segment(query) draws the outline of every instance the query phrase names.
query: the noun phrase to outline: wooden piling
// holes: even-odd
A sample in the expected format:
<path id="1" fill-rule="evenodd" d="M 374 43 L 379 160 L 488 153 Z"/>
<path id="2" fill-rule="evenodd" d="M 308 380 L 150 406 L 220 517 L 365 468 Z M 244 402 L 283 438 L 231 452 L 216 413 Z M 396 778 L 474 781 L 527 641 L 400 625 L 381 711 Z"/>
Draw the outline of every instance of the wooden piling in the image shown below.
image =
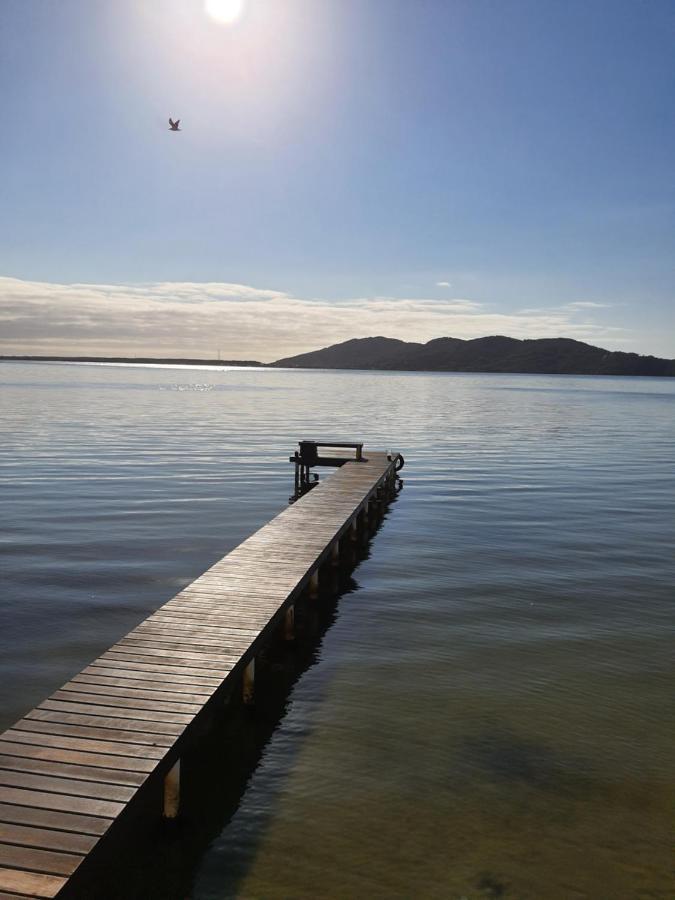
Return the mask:
<path id="1" fill-rule="evenodd" d="M 255 687 L 255 660 L 254 658 L 249 661 L 244 670 L 242 681 L 242 700 L 245 705 L 252 705 L 254 701 Z"/>
<path id="2" fill-rule="evenodd" d="M 340 563 L 340 543 L 339 539 L 336 539 L 331 546 L 330 559 L 332 567 L 338 567 Z"/>
<path id="3" fill-rule="evenodd" d="M 291 641 L 295 639 L 295 607 L 293 603 L 287 607 L 284 618 L 284 640 Z"/>
<path id="4" fill-rule="evenodd" d="M 180 805 L 180 759 L 178 759 L 164 778 L 163 813 L 164 817 L 170 820 L 174 819 L 178 816 Z"/>

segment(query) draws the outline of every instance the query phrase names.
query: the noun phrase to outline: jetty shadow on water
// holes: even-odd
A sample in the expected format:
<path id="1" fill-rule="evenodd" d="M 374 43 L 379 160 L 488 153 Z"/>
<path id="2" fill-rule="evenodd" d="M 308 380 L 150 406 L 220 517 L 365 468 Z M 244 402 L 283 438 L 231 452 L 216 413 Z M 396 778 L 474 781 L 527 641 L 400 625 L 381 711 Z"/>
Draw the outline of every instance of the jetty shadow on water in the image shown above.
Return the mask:
<path id="1" fill-rule="evenodd" d="M 241 681 L 235 678 L 220 690 L 215 711 L 202 714 L 181 756 L 181 807 L 177 820 L 162 820 L 163 784 L 159 778 L 146 785 L 71 879 L 62 895 L 65 900 L 186 900 L 191 899 L 195 873 L 203 854 L 234 817 L 255 771 L 264 756 L 266 748 L 288 709 L 294 685 L 318 660 L 324 636 L 337 617 L 340 599 L 358 587 L 351 573 L 370 556 L 371 541 L 387 517 L 387 506 L 396 500 L 395 496 L 364 525 L 357 540 L 344 547 L 338 566 L 325 568 L 318 599 L 305 596 L 295 604 L 294 639 L 288 640 L 281 627 L 256 658 L 255 702 L 246 706 L 242 699 Z M 262 838 L 265 822 L 273 817 L 275 800 L 284 788 L 279 781 L 267 792 L 264 816 L 258 819 L 258 836 Z M 227 895 L 236 894 L 236 883 L 246 877 L 248 865 L 244 859 L 239 872 L 229 872 Z M 302 741 L 295 741 L 288 759 L 290 773 L 294 756 L 301 750 Z M 249 847 L 256 842 L 256 835 L 245 836 Z"/>

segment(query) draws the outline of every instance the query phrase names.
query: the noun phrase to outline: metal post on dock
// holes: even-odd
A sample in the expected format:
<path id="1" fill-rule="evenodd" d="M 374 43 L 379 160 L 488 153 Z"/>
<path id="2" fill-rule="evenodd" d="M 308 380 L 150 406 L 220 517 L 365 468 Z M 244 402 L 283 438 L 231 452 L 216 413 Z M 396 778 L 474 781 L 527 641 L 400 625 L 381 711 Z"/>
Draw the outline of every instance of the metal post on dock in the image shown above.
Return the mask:
<path id="1" fill-rule="evenodd" d="M 171 820 L 176 818 L 179 812 L 180 800 L 180 760 L 179 758 L 164 778 L 163 813 L 165 818 Z"/>

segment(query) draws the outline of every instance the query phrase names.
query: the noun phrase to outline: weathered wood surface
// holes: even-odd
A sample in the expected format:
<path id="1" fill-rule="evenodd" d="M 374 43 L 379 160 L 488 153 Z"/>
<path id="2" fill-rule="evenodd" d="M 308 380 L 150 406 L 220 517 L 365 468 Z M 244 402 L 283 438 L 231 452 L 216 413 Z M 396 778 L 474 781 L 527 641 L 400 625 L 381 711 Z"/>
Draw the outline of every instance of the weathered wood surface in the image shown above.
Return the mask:
<path id="1" fill-rule="evenodd" d="M 309 585 L 311 575 L 334 555 L 335 541 L 344 536 L 380 486 L 393 477 L 395 462 L 382 453 L 370 453 L 362 462 L 349 462 L 218 562 L 38 706 L 0 737 L 0 897 L 54 898 L 66 888 L 69 879 L 149 779 L 163 778 L 179 757 L 181 739 L 228 677 L 239 677 L 273 628 L 284 625 L 284 611 Z"/>

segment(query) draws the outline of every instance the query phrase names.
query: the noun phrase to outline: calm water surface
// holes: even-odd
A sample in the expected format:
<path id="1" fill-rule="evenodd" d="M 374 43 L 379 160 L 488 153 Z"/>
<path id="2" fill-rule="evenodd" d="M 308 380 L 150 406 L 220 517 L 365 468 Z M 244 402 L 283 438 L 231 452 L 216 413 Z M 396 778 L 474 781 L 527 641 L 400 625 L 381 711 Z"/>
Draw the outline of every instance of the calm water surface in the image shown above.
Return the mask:
<path id="1" fill-rule="evenodd" d="M 0 627 L 2 728 L 8 726 L 213 562 L 284 507 L 292 484 L 287 455 L 299 438 L 328 435 L 365 440 L 370 447 L 401 450 L 406 456 L 405 487 L 374 540 L 371 556 L 355 572 L 356 589 L 343 596 L 314 663 L 299 680 L 235 813 L 195 870 L 191 898 L 517 898 L 673 898 L 671 847 L 675 771 L 672 653 L 675 419 L 675 380 L 234 370 L 8 363 L 0 365 L 0 477 L 2 496 Z"/>

